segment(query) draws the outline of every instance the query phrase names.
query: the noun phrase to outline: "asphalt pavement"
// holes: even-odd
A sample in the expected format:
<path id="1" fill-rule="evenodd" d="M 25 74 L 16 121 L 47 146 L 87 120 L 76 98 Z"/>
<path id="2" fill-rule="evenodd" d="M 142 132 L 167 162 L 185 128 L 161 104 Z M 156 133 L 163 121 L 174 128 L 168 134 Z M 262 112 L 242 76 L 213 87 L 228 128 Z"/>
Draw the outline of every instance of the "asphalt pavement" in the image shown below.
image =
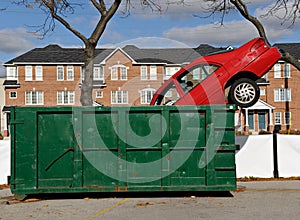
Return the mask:
<path id="1" fill-rule="evenodd" d="M 112 197 L 93 196 L 89 197 L 76 197 L 70 196 L 36 199 L 32 198 L 21 202 L 16 202 L 13 197 L 9 189 L 4 189 L 0 190 L 0 220 L 37 219 L 70 219 L 74 220 L 81 219 L 89 220 L 93 219 L 144 220 L 152 219 L 163 220 L 171 220 L 228 219 L 296 219 L 300 219 L 300 180 L 294 180 L 292 181 L 266 181 L 244 182 L 238 182 L 238 190 L 225 193 L 215 193 L 211 194 L 195 193 L 181 193 L 163 194 L 157 193 L 149 194 L 139 193 L 134 195 L 130 194 L 116 194 Z"/>

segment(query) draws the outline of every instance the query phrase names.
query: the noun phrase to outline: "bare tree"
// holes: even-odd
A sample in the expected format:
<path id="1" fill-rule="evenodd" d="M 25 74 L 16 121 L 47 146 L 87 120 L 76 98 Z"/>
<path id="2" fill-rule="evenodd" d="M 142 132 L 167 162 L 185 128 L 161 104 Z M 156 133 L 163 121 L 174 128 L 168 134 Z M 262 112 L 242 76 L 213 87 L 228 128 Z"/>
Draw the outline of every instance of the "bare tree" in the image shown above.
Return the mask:
<path id="1" fill-rule="evenodd" d="M 122 13 L 127 16 L 129 13 L 132 5 L 130 0 L 89 0 L 83 1 L 61 0 L 15 0 L 13 3 L 24 6 L 27 8 L 38 8 L 46 14 L 44 22 L 41 26 L 37 27 L 36 32 L 40 34 L 43 38 L 48 33 L 55 29 L 56 20 L 57 21 L 62 24 L 65 28 L 71 32 L 83 42 L 85 47 L 84 54 L 85 52 L 84 69 L 84 79 L 82 84 L 80 101 L 82 105 L 87 106 L 92 105 L 93 101 L 92 98 L 93 66 L 94 65 L 93 61 L 96 47 L 108 23 L 118 10 L 122 2 L 124 2 L 124 6 Z M 67 15 L 75 13 L 75 8 L 91 3 L 98 12 L 100 17 L 93 30 L 90 36 L 86 36 L 68 22 L 68 18 Z M 143 8 L 149 8 L 153 11 L 161 11 L 160 6 L 153 0 L 140 0 L 141 6 Z"/>
<path id="2" fill-rule="evenodd" d="M 75 13 L 76 7 L 82 6 L 82 4 L 67 0 L 19 0 L 14 2 L 19 5 L 22 5 L 28 8 L 32 8 L 36 7 L 43 11 L 46 16 L 43 24 L 37 28 L 36 32 L 39 32 L 43 38 L 48 32 L 55 30 L 56 21 L 62 24 L 65 28 L 71 32 L 83 42 L 85 47 L 84 51 L 85 55 L 84 66 L 84 79 L 82 83 L 80 100 L 82 105 L 86 106 L 93 104 L 92 95 L 93 67 L 94 52 L 99 40 L 103 33 L 108 23 L 118 9 L 120 5 L 122 0 L 117 0 L 109 1 L 105 2 L 105 0 L 89 0 L 84 3 L 91 3 L 99 13 L 100 17 L 93 30 L 90 36 L 86 36 L 78 30 L 72 26 L 70 22 L 67 21 L 67 15 Z"/>
<path id="3" fill-rule="evenodd" d="M 255 17 L 249 12 L 247 3 L 243 0 L 204 0 L 207 2 L 207 6 L 206 10 L 208 13 L 208 17 L 209 17 L 217 13 L 221 13 L 221 24 L 223 24 L 224 19 L 225 15 L 231 11 L 229 10 L 237 10 L 243 17 L 254 25 L 259 33 L 260 37 L 264 38 L 266 42 L 270 45 L 265 29 L 263 25 L 259 19 Z M 262 16 L 275 16 L 281 19 L 281 24 L 288 23 L 290 27 L 294 25 L 296 21 L 299 16 L 300 4 L 300 0 L 276 0 L 266 13 L 266 14 Z M 293 56 L 286 51 L 281 51 L 282 55 L 282 60 L 290 63 L 295 66 L 300 71 L 300 63 L 297 58 Z"/>

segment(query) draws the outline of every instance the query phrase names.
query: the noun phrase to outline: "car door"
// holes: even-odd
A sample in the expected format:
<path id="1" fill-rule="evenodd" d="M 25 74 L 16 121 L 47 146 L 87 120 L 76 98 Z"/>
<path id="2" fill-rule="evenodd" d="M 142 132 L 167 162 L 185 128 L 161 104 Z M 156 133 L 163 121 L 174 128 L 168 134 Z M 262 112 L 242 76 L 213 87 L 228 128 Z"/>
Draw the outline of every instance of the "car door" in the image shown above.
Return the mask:
<path id="1" fill-rule="evenodd" d="M 184 94 L 183 98 L 176 103 L 176 105 L 186 104 L 191 105 L 220 104 L 225 104 L 224 85 L 228 76 L 227 72 L 224 68 L 216 64 L 202 63 L 197 65 L 196 65 L 191 68 L 176 78 L 179 84 L 180 84 Z"/>

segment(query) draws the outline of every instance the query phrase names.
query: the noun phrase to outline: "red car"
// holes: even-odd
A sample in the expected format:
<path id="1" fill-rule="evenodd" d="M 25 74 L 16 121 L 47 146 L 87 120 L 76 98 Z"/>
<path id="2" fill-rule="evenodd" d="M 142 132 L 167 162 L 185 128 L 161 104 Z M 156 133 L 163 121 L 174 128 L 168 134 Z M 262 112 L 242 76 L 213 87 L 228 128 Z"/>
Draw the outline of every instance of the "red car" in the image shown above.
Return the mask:
<path id="1" fill-rule="evenodd" d="M 181 69 L 170 78 L 157 90 L 152 99 L 150 105 L 198 105 L 219 104 L 232 103 L 244 108 L 254 105 L 258 100 L 260 95 L 259 88 L 255 81 L 260 78 L 281 58 L 281 54 L 276 47 L 269 47 L 262 38 L 256 38 L 236 49 L 228 50 L 201 57 L 193 61 L 189 64 Z"/>

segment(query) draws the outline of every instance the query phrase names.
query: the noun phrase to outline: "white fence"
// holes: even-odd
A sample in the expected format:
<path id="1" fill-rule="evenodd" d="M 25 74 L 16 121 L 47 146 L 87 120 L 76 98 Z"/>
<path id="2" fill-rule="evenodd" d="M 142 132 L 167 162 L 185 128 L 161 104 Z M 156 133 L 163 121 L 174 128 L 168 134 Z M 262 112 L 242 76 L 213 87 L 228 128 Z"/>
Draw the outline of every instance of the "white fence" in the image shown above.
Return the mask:
<path id="1" fill-rule="evenodd" d="M 265 178 L 273 177 L 273 172 L 274 168 L 273 163 L 273 135 L 254 135 L 250 136 L 236 136 L 236 144 L 239 144 L 241 148 L 236 154 L 236 161 L 237 177 L 247 177 L 251 176 L 256 177 L 267 177 Z M 277 134 L 278 158 L 278 169 L 280 177 L 300 176 L 300 135 L 281 135 Z M 10 140 L 2 140 L 0 143 L 0 184 L 4 184 L 7 183 L 7 178 L 10 174 Z"/>
<path id="2" fill-rule="evenodd" d="M 273 149 L 273 135 L 253 135 L 249 136 L 236 136 L 236 144 L 240 144 L 241 150 L 236 153 L 236 157 L 237 177 L 247 177 L 251 176 L 256 177 L 273 177 L 274 166 Z M 277 134 L 278 167 L 279 177 L 283 177 L 300 176 L 300 135 L 283 135 Z"/>

